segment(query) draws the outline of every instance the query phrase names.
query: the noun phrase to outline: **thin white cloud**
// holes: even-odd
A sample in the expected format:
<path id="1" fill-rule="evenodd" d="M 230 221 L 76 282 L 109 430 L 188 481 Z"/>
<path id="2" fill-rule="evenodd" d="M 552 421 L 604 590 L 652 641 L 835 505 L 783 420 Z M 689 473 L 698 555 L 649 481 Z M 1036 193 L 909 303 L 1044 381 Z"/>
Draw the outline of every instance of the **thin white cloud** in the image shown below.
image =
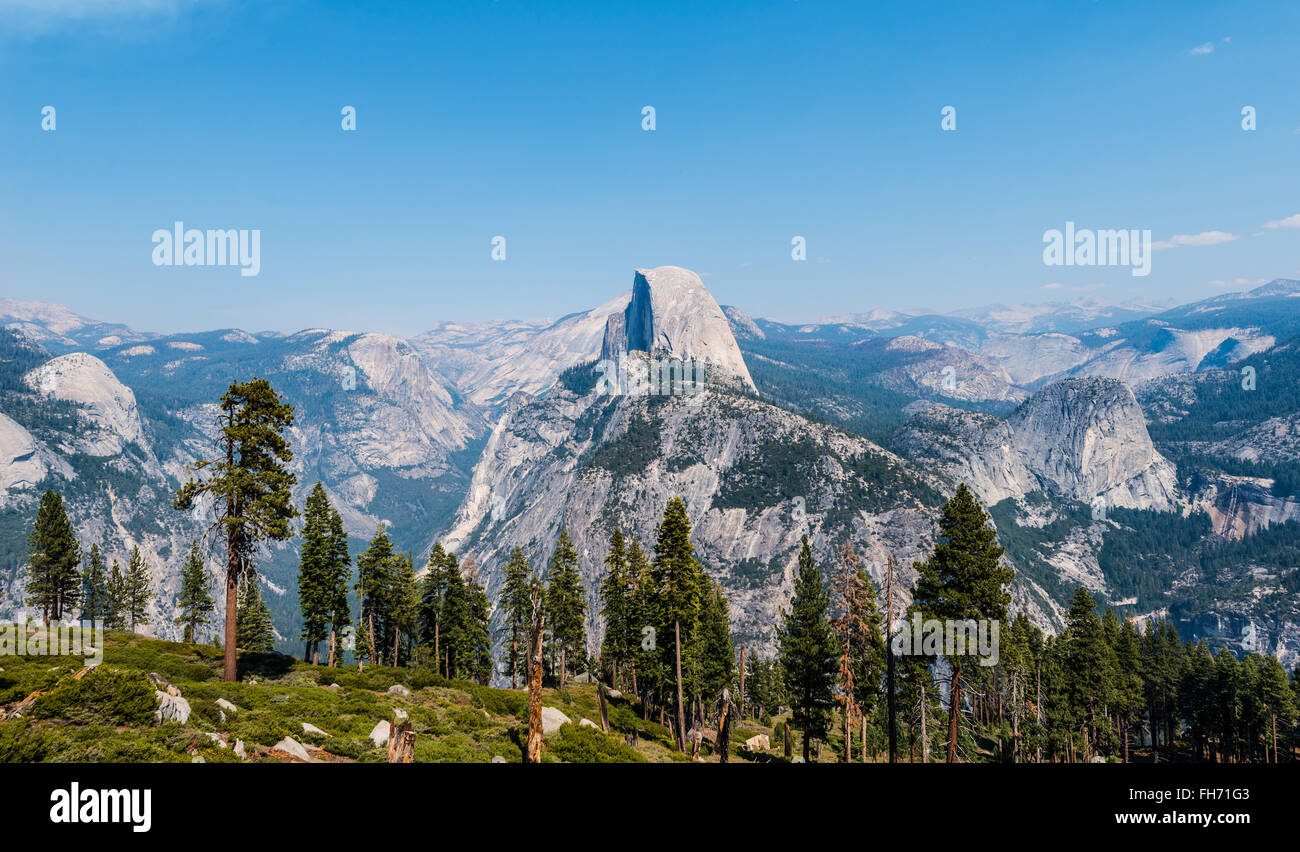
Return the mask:
<path id="1" fill-rule="evenodd" d="M 1238 240 L 1237 236 L 1226 232 L 1215 230 L 1192 235 L 1178 234 L 1165 241 L 1157 241 L 1152 244 L 1152 250 L 1160 250 L 1191 246 L 1207 246 Z"/>
<path id="2" fill-rule="evenodd" d="M 1056 290 L 1063 289 L 1064 285 L 1059 282 L 1053 282 L 1042 286 L 1042 289 L 1049 290 Z"/>
<path id="3" fill-rule="evenodd" d="M 1251 282 L 1247 279 L 1239 277 L 1231 281 L 1217 280 L 1213 280 L 1207 283 L 1210 287 L 1219 288 L 1223 288 L 1233 286 L 1245 286 Z"/>
<path id="4" fill-rule="evenodd" d="M 1215 48 L 1213 43 L 1208 41 L 1203 44 L 1195 47 L 1188 51 L 1189 55 L 1196 56 L 1209 54 L 1213 52 Z"/>
<path id="5" fill-rule="evenodd" d="M 88 25 L 107 26 L 119 23 L 135 23 L 143 19 L 175 19 L 185 12 L 211 0 L 0 0 L 0 34 L 9 35 L 24 33 L 31 35 L 43 33 L 69 26 Z"/>
<path id="6" fill-rule="evenodd" d="M 1300 228 L 1300 214 L 1296 214 L 1280 220 L 1271 221 L 1264 224 L 1263 227 L 1270 230 L 1284 228 Z"/>

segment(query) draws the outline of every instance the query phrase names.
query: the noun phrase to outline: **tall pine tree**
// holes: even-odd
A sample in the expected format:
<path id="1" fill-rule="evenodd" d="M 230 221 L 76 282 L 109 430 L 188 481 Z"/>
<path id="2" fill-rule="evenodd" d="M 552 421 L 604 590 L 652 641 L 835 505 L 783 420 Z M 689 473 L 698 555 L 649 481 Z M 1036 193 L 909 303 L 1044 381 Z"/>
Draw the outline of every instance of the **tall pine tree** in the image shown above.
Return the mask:
<path id="1" fill-rule="evenodd" d="M 912 603 L 926 618 L 955 621 L 1005 620 L 1010 595 L 1006 588 L 1014 577 L 1014 572 L 1000 563 L 1003 550 L 982 506 L 963 483 L 942 509 L 935 550 L 927 562 L 914 564 L 919 576 Z M 958 760 L 959 724 L 962 702 L 962 676 L 964 660 L 960 653 L 951 660 L 947 759 L 950 763 Z"/>
<path id="2" fill-rule="evenodd" d="M 828 620 L 829 596 L 824 588 L 821 575 L 815 565 L 808 540 L 804 535 L 801 547 L 791 609 L 785 616 L 778 638 L 780 664 L 784 675 L 784 684 L 792 709 L 791 723 L 803 733 L 802 751 L 805 762 L 811 760 L 811 743 L 813 739 L 826 740 L 832 716 L 839 644 Z"/>
<path id="3" fill-rule="evenodd" d="M 61 494 L 48 489 L 41 497 L 33 527 L 28 537 L 25 586 L 27 604 L 41 608 L 44 622 L 58 621 L 71 616 L 77 605 L 81 591 L 80 563 L 81 553 L 74 529 L 66 513 Z"/>

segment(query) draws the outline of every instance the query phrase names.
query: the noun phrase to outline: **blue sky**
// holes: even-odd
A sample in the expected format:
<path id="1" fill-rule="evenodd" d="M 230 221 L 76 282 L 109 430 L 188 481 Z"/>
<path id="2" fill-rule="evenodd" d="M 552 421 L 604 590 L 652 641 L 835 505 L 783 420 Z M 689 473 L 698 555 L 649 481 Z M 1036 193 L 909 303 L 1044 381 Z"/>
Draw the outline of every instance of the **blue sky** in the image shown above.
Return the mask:
<path id="1" fill-rule="evenodd" d="M 791 321 L 879 308 L 955 309 L 993 302 L 1038 302 L 1083 297 L 1188 301 L 1300 272 L 1300 96 L 1294 56 L 1300 9 L 1295 3 L 1096 2 L 952 3 L 651 3 L 480 2 L 388 4 L 141 0 L 0 0 L 0 296 L 64 303 L 83 314 L 155 331 L 326 326 L 414 334 L 438 321 L 557 316 L 596 305 L 629 287 L 634 267 L 679 264 L 699 271 L 719 302 Z M 1150 228 L 1154 241 L 1192 243 L 1156 252 L 1147 278 L 1120 268 L 1045 267 L 1042 234 L 1070 220 L 1082 228 Z M 154 267 L 151 234 L 180 220 L 195 228 L 260 228 L 261 275 L 242 278 L 235 268 Z M 340 129 L 342 106 L 356 106 L 357 131 Z M 492 236 L 507 237 L 507 260 L 491 260 Z M 57 130 L 41 131 L 41 108 L 57 108 Z M 957 108 L 957 130 L 940 130 L 941 109 Z M 790 259 L 794 235 L 806 237 L 807 261 Z M 1257 130 L 1241 129 L 1244 105 L 1256 107 Z M 642 106 L 656 108 L 656 130 L 642 131 Z"/>

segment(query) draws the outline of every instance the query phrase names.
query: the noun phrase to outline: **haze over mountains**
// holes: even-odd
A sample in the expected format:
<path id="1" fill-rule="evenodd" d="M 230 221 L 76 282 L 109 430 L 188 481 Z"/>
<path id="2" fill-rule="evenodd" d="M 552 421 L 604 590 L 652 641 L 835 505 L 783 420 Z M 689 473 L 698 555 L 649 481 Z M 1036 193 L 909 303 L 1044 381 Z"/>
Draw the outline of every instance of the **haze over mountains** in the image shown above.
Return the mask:
<path id="1" fill-rule="evenodd" d="M 0 301 L 5 332 L 0 389 L 0 617 L 20 606 L 23 538 L 42 489 L 61 489 L 87 549 L 92 541 L 121 562 L 137 543 L 149 556 L 159 590 L 151 629 L 169 637 L 181 556 L 211 517 L 173 512 L 169 500 L 187 465 L 211 451 L 214 403 L 232 378 L 263 375 L 298 408 L 292 435 L 299 501 L 317 480 L 324 483 L 358 546 L 383 522 L 400 547 L 422 556 L 438 538 L 477 560 L 493 594 L 506 556 L 516 545 L 542 571 L 560 527 L 574 535 L 589 591 L 598 585 L 609 534 L 616 526 L 649 542 L 666 499 L 677 493 L 688 501 L 699 557 L 728 593 L 738 642 L 770 649 L 777 610 L 788 603 L 799 538 L 807 534 L 823 562 L 849 537 L 877 580 L 891 552 L 910 586 L 913 563 L 933 544 L 934 510 L 963 481 L 988 505 L 1017 572 L 1014 604 L 1047 629 L 1059 626 L 1061 601 L 1080 583 L 1129 615 L 1169 614 L 1189 633 L 1295 656 L 1300 649 L 1300 617 L 1295 604 L 1300 437 L 1299 378 L 1300 282 L 1281 279 L 1250 291 L 1168 308 L 1087 300 L 1047 307 L 999 306 L 945 314 L 862 313 L 811 324 L 786 324 L 717 305 L 698 275 L 675 266 L 635 271 L 631 288 L 597 307 L 545 322 L 440 323 L 410 340 L 379 333 L 311 329 L 288 334 L 231 330 L 161 336 L 87 319 L 61 306 Z M 603 394 L 594 362 L 615 357 L 700 359 L 707 364 L 708 389 L 693 396 L 644 396 Z M 297 641 L 296 550 L 292 543 L 265 553 L 260 568 L 284 646 Z M 591 606 L 587 633 L 598 642 L 601 620 Z"/>

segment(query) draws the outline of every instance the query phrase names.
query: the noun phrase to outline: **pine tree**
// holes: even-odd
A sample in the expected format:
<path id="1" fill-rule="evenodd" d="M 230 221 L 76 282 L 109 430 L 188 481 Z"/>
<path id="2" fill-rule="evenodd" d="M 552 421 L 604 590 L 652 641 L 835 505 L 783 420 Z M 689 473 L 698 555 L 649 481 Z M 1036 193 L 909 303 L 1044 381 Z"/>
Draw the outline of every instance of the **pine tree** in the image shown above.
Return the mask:
<path id="1" fill-rule="evenodd" d="M 126 579 L 116 558 L 112 563 L 106 586 L 106 608 L 105 625 L 107 629 L 122 630 L 126 628 Z"/>
<path id="2" fill-rule="evenodd" d="M 108 595 L 108 578 L 102 556 L 97 544 L 92 544 L 88 557 L 87 564 L 82 576 L 82 592 L 80 601 L 81 611 L 81 620 L 91 622 L 98 620 L 107 623 L 111 617 Z"/>
<path id="3" fill-rule="evenodd" d="M 943 508 L 939 524 L 938 542 L 928 561 L 915 564 L 919 577 L 913 599 L 914 607 L 928 618 L 956 621 L 1004 620 L 1010 599 L 1006 586 L 1013 580 L 1014 572 L 999 563 L 1003 552 L 981 504 L 963 483 Z M 949 661 L 952 668 L 949 695 L 949 713 L 947 762 L 956 762 L 958 756 L 959 724 L 962 700 L 961 685 L 963 658 L 959 655 Z"/>
<path id="4" fill-rule="evenodd" d="M 352 624 L 349 596 L 349 588 L 351 580 L 351 559 L 347 533 L 344 529 L 341 516 L 336 509 L 331 508 L 330 513 L 327 558 L 328 569 L 324 592 L 330 620 L 328 666 L 334 667 L 341 658 L 339 643 L 342 632 Z"/>
<path id="5" fill-rule="evenodd" d="M 701 598 L 697 627 L 692 631 L 694 636 L 690 653 L 694 675 L 687 691 L 711 706 L 717 703 L 724 689 L 731 686 L 735 673 L 735 649 L 730 630 L 729 605 L 721 587 L 710 578 L 704 577 L 705 588 Z"/>
<path id="6" fill-rule="evenodd" d="M 421 641 L 432 650 L 436 671 L 444 672 L 445 656 L 442 652 L 446 636 L 444 617 L 448 589 L 452 580 L 450 572 L 450 561 L 441 543 L 435 542 L 429 557 L 421 587 L 420 619 L 421 623 Z"/>
<path id="7" fill-rule="evenodd" d="M 627 541 L 627 572 L 631 584 L 628 620 L 630 632 L 631 677 L 633 692 L 641 697 L 648 719 L 649 703 L 644 700 L 652 695 L 661 697 L 666 693 L 667 669 L 664 663 L 658 632 L 664 620 L 660 612 L 653 571 L 644 548 L 636 539 Z"/>
<path id="8" fill-rule="evenodd" d="M 685 735 L 684 686 L 682 674 L 682 657 L 684 644 L 690 641 L 690 631 L 694 625 L 699 611 L 703 571 L 696 559 L 690 539 L 691 529 L 685 502 L 679 497 L 672 497 L 666 506 L 655 547 L 651 573 L 657 598 L 657 612 L 661 621 L 662 631 L 670 636 L 674 653 L 673 669 L 676 697 L 676 734 L 679 750 L 685 751 Z"/>
<path id="9" fill-rule="evenodd" d="M 506 662 L 511 672 L 511 689 L 518 688 L 518 681 L 521 667 L 527 669 L 530 604 L 530 574 L 527 562 L 521 550 L 517 546 L 511 553 L 504 571 L 499 606 L 504 615 L 506 635 Z"/>
<path id="10" fill-rule="evenodd" d="M 586 612 L 585 594 L 578 571 L 578 559 L 575 547 L 566 530 L 561 529 L 551 561 L 546 594 L 546 608 L 552 633 L 553 654 L 558 655 L 558 674 L 560 688 L 565 688 L 569 670 L 579 671 L 584 667 L 586 652 L 585 616 Z"/>
<path id="11" fill-rule="evenodd" d="M 611 536 L 609 552 L 605 560 L 606 574 L 600 585 L 601 613 L 605 620 L 605 631 L 600 653 L 611 668 L 611 684 L 616 688 L 620 687 L 620 666 L 626 663 L 630 653 L 631 633 L 629 618 L 631 611 L 631 584 L 629 580 L 624 539 L 621 530 L 615 529 Z"/>
<path id="12" fill-rule="evenodd" d="M 286 469 L 293 456 L 289 442 L 283 433 L 293 423 L 294 410 L 265 379 L 256 378 L 244 383 L 232 382 L 220 401 L 220 458 L 201 460 L 189 470 L 197 476 L 180 487 L 173 504 L 177 510 L 188 511 L 205 495 L 217 501 L 220 514 L 217 523 L 225 533 L 227 546 L 224 660 L 223 680 L 236 681 L 236 645 L 238 582 L 261 541 L 283 541 L 292 536 L 290 522 L 297 513 L 290 494 L 297 478 Z"/>
<path id="13" fill-rule="evenodd" d="M 464 631 L 465 639 L 461 655 L 460 669 L 466 677 L 482 685 L 487 685 L 491 679 L 493 664 L 491 649 L 490 618 L 491 607 L 490 601 L 474 560 L 470 556 L 462 566 L 467 600 L 467 618 Z"/>
<path id="14" fill-rule="evenodd" d="M 331 523 L 333 511 L 322 483 L 317 482 L 305 501 L 298 578 L 298 592 L 303 624 L 301 637 L 305 644 L 303 660 L 310 662 L 319 662 L 319 644 L 326 640 L 334 603 L 336 574 L 332 561 Z"/>
<path id="15" fill-rule="evenodd" d="M 208 617 L 216 607 L 210 593 L 210 582 L 201 550 L 197 541 L 193 541 L 182 571 L 180 596 L 177 601 L 177 607 L 181 614 L 176 619 L 176 623 L 184 626 L 185 642 L 192 643 L 196 641 L 198 628 L 208 622 Z"/>
<path id="16" fill-rule="evenodd" d="M 46 490 L 40 500 L 36 517 L 28 539 L 25 591 L 27 605 L 41 607 L 44 622 L 60 621 L 77 607 L 81 591 L 81 578 L 80 574 L 81 552 L 73 526 L 66 513 L 61 494 L 52 490 Z"/>
<path id="17" fill-rule="evenodd" d="M 1261 683 L 1263 703 L 1267 716 L 1268 726 L 1265 736 L 1274 763 L 1280 762 L 1278 749 L 1279 729 L 1284 733 L 1290 730 L 1296 717 L 1296 706 L 1295 695 L 1288 682 L 1285 670 L 1276 658 L 1270 656 L 1265 660 Z"/>
<path id="18" fill-rule="evenodd" d="M 1095 614 L 1096 602 L 1084 588 L 1080 586 L 1071 598 L 1066 618 L 1067 624 L 1063 635 L 1065 672 L 1068 683 L 1068 699 L 1073 718 L 1080 724 L 1085 737 L 1083 744 L 1083 757 L 1088 760 L 1101 743 L 1107 724 L 1099 710 L 1107 705 L 1109 698 L 1109 685 L 1116 669 L 1116 663 L 1112 647 L 1107 643 L 1101 622 Z"/>
<path id="19" fill-rule="evenodd" d="M 237 611 L 236 640 L 238 647 L 248 653 L 270 653 L 274 648 L 274 631 L 270 612 L 260 593 L 260 583 L 256 573 L 250 571 L 243 579 L 239 589 L 240 598 Z"/>
<path id="20" fill-rule="evenodd" d="M 123 607 L 122 612 L 129 630 L 134 632 L 138 624 L 148 624 L 147 615 L 147 607 L 153 596 L 149 569 L 137 545 L 133 549 L 123 581 L 121 602 Z"/>
<path id="21" fill-rule="evenodd" d="M 392 630 L 392 663 L 395 668 L 410 656 L 408 647 L 416 639 L 419 627 L 419 609 L 420 599 L 411 554 L 393 556 L 391 597 L 389 607 Z"/>
<path id="22" fill-rule="evenodd" d="M 778 639 L 781 666 L 784 673 L 784 684 L 793 710 L 791 723 L 803 732 L 803 757 L 806 763 L 811 757 L 812 739 L 826 740 L 832 715 L 839 649 L 839 644 L 828 620 L 829 596 L 823 587 L 821 575 L 814 563 L 808 539 L 803 537 L 791 608 L 785 615 Z"/>
<path id="23" fill-rule="evenodd" d="M 381 522 L 367 548 L 357 559 L 357 579 L 355 587 L 360 601 L 360 628 L 357 642 L 356 653 L 359 658 L 364 658 L 373 665 L 383 663 L 386 631 L 392 628 L 388 621 L 393 581 L 394 555 L 392 545 L 385 528 Z"/>

